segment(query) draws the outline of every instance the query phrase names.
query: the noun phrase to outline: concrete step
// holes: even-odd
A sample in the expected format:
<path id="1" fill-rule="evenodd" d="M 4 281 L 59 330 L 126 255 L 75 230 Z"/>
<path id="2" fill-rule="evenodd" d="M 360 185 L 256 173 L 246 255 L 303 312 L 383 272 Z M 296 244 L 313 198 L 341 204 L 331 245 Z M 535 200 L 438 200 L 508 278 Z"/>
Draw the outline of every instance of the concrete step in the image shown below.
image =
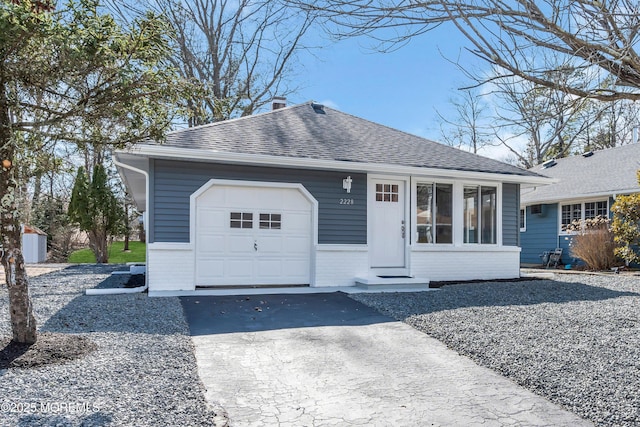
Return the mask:
<path id="1" fill-rule="evenodd" d="M 366 277 L 359 277 L 355 278 L 356 287 L 368 290 L 376 290 L 393 292 L 394 291 L 406 291 L 411 290 L 420 291 L 429 289 L 429 279 L 425 278 L 406 276 L 368 276 Z"/>

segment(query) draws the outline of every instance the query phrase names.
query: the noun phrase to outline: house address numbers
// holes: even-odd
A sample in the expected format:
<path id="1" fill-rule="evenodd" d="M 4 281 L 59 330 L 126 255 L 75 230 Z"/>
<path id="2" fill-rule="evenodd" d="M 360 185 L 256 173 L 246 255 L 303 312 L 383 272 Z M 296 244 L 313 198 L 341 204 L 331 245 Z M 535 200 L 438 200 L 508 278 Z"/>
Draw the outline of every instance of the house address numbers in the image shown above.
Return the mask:
<path id="1" fill-rule="evenodd" d="M 354 199 L 352 198 L 343 198 L 339 199 L 339 204 L 342 205 L 354 205 L 355 203 Z"/>

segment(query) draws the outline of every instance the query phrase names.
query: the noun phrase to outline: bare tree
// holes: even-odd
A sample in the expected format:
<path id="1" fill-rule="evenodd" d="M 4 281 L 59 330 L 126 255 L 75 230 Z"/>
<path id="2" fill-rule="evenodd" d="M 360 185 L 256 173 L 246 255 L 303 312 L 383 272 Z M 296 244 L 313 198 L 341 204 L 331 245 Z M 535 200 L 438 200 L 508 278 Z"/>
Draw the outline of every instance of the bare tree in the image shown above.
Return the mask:
<path id="1" fill-rule="evenodd" d="M 588 107 L 596 106 L 587 99 L 577 98 L 557 90 L 539 86 L 528 81 L 516 78 L 494 82 L 497 109 L 495 120 L 496 126 L 500 128 L 498 139 L 515 157 L 521 166 L 529 168 L 550 159 L 565 157 L 571 154 L 579 140 L 599 118 L 601 112 Z M 525 138 L 527 143 L 525 148 L 517 146 L 514 141 Z"/>
<path id="2" fill-rule="evenodd" d="M 286 96 L 298 89 L 289 85 L 289 78 L 295 70 L 296 53 L 305 47 L 302 40 L 314 21 L 312 15 L 277 0 L 241 0 L 231 2 L 222 0 L 145 0 L 128 3 L 128 8 L 119 1 L 111 0 L 111 6 L 124 18 L 143 14 L 150 9 L 162 14 L 174 29 L 174 52 L 171 59 L 172 65 L 179 70 L 181 76 L 193 85 L 183 93 L 183 107 L 189 127 L 235 117 L 250 115 L 268 103 L 275 96 Z"/>
<path id="3" fill-rule="evenodd" d="M 493 128 L 487 125 L 488 115 L 488 107 L 477 90 L 471 89 L 464 89 L 459 97 L 451 100 L 451 104 L 454 109 L 454 113 L 449 117 L 436 110 L 441 122 L 441 133 L 443 140 L 446 144 L 459 148 L 465 148 L 474 153 L 478 153 L 478 150 L 487 145 L 491 145 L 494 138 Z"/>
<path id="4" fill-rule="evenodd" d="M 591 126 L 586 134 L 582 136 L 581 141 L 582 151 L 597 150 L 610 148 L 635 142 L 637 142 L 637 130 L 640 123 L 640 107 L 634 102 L 627 100 L 619 100 L 605 104 L 605 106 L 599 105 L 592 107 L 599 110 L 599 120 Z"/>
<path id="5" fill-rule="evenodd" d="M 307 10 L 322 13 L 329 23 L 337 24 L 331 31 L 342 36 L 368 34 L 394 46 L 424 33 L 445 22 L 451 22 L 470 42 L 469 51 L 498 69 L 499 74 L 490 78 L 515 77 L 530 81 L 536 85 L 562 91 L 581 98 L 591 98 L 606 101 L 621 99 L 640 100 L 640 57 L 637 50 L 640 33 L 640 4 L 634 0 L 569 0 L 551 1 L 516 0 L 507 2 L 498 0 L 459 1 L 455 0 L 413 1 L 391 0 L 327 0 L 321 1 L 289 0 Z M 559 82 L 549 71 L 568 71 L 576 73 L 580 78 Z M 549 63 L 538 61 L 541 53 L 558 58 L 553 69 L 546 68 Z"/>

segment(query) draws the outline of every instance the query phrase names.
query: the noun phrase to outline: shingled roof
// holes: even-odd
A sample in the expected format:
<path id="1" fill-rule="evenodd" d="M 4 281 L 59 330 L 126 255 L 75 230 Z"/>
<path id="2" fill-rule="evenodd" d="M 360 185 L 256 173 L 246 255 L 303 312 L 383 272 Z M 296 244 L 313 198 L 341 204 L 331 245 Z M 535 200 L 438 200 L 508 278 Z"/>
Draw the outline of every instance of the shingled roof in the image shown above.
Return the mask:
<path id="1" fill-rule="evenodd" d="M 599 197 L 618 194 L 628 194 L 640 191 L 636 176 L 636 171 L 640 170 L 640 144 L 637 143 L 598 151 L 585 155 L 578 155 L 555 160 L 555 164 L 546 168 L 541 164 L 529 170 L 556 179 L 557 183 L 530 189 L 523 190 L 521 196 L 521 204 L 532 204 L 593 197 Z"/>
<path id="2" fill-rule="evenodd" d="M 369 164 L 379 164 L 503 174 L 530 177 L 539 176 L 534 173 L 518 167 L 457 149 L 350 115 L 312 102 L 308 102 L 264 113 L 172 132 L 168 134 L 163 146 L 184 149 L 210 150 L 220 153 L 234 153 L 349 162 Z"/>

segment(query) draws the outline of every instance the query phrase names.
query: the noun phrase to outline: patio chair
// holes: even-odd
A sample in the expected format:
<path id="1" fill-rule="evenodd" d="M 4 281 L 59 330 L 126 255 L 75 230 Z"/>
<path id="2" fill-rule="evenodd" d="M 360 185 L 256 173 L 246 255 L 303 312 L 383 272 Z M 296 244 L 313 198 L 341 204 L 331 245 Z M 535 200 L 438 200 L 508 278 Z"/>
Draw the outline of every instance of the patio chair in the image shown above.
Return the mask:
<path id="1" fill-rule="evenodd" d="M 549 260 L 549 256 L 552 251 L 544 251 L 543 253 L 538 256 L 541 258 L 541 263 L 542 267 L 546 267 L 546 264 L 547 266 Z"/>
<path id="2" fill-rule="evenodd" d="M 549 252 L 548 259 L 546 266 L 548 269 L 552 264 L 554 268 L 557 268 L 559 264 L 562 264 L 561 260 L 563 249 L 561 248 L 557 248 L 554 250 Z"/>

